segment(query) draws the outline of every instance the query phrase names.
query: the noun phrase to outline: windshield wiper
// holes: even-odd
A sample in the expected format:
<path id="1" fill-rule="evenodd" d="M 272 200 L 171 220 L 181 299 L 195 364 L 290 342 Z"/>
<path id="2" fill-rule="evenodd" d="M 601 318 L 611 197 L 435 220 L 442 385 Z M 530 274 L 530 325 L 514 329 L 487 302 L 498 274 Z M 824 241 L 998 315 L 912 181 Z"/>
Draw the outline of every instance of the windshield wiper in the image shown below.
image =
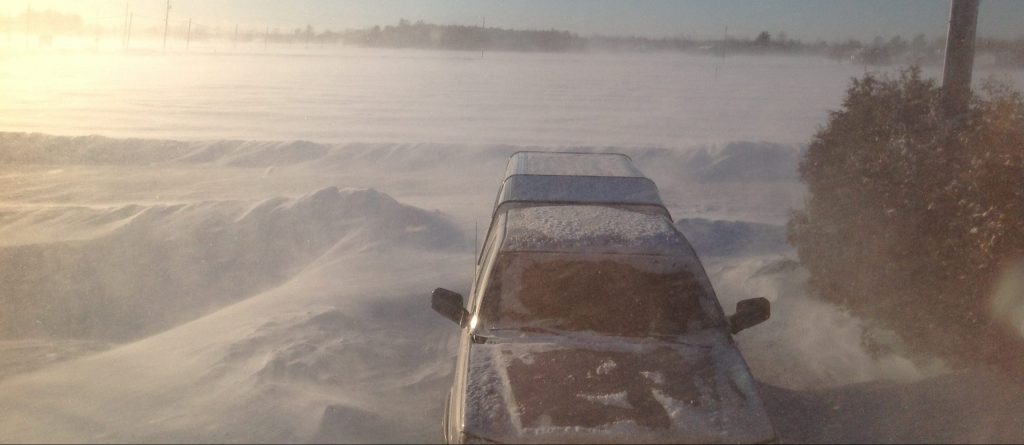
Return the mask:
<path id="1" fill-rule="evenodd" d="M 641 339 L 656 339 L 684 346 L 703 349 L 713 349 L 714 345 L 696 344 L 681 340 L 682 335 L 658 334 L 634 335 L 635 336 L 625 335 L 606 334 L 592 331 L 587 331 L 602 336 Z M 494 332 L 505 331 L 516 331 L 540 333 L 548 334 L 558 336 L 567 336 L 570 332 L 563 331 L 537 326 L 523 326 L 519 327 L 510 327 L 490 328 L 489 330 Z"/>
<path id="2" fill-rule="evenodd" d="M 513 330 L 526 332 L 543 333 L 559 336 L 564 336 L 565 332 L 560 331 L 548 328 L 541 327 L 537 326 L 522 326 L 520 327 L 513 327 L 491 328 L 490 331 L 513 331 Z"/>
<path id="3" fill-rule="evenodd" d="M 677 344 L 690 347 L 706 349 L 710 349 L 714 348 L 714 345 L 696 344 L 680 340 L 681 335 L 659 334 L 653 334 L 646 337 L 648 338 L 652 338 L 669 342 L 670 343 Z"/>

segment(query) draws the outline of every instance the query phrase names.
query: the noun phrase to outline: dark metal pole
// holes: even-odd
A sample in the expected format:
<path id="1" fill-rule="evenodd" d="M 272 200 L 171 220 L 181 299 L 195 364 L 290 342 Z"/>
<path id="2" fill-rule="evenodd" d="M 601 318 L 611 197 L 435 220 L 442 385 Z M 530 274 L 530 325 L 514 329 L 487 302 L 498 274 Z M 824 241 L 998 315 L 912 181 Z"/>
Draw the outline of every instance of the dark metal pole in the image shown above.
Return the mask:
<path id="1" fill-rule="evenodd" d="M 944 112 L 949 119 L 966 112 L 971 94 L 971 82 L 974 59 L 978 9 L 980 0 L 952 0 L 950 19 L 945 56 L 942 87 Z"/>

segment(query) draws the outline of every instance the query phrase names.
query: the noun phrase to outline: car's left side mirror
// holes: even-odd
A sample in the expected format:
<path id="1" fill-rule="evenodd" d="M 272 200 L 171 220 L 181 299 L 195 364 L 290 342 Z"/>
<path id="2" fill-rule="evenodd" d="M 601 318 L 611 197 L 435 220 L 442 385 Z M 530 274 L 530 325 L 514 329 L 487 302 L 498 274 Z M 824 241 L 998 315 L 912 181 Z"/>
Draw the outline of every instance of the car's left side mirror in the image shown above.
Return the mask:
<path id="1" fill-rule="evenodd" d="M 731 334 L 736 334 L 743 330 L 757 325 L 769 319 L 770 317 L 770 302 L 766 298 L 761 297 L 757 298 L 743 300 L 737 303 L 735 313 L 727 318 Z"/>
<path id="2" fill-rule="evenodd" d="M 463 296 L 455 292 L 441 288 L 437 288 L 432 293 L 432 307 L 435 311 L 459 325 L 460 327 L 464 327 L 469 314 L 464 307 Z"/>

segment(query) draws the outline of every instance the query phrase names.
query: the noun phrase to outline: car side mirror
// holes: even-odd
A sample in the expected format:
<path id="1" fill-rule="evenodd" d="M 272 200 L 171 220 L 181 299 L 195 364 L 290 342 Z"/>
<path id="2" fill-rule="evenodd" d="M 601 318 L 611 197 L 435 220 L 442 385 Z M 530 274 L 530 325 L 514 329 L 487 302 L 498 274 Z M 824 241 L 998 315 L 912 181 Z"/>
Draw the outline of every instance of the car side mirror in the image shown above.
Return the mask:
<path id="1" fill-rule="evenodd" d="M 469 314 L 465 309 L 462 295 L 446 289 L 440 288 L 436 288 L 432 293 L 431 297 L 433 310 L 457 324 L 461 327 L 464 327 Z"/>
<path id="2" fill-rule="evenodd" d="M 736 306 L 736 312 L 727 318 L 731 334 L 736 334 L 743 330 L 757 325 L 769 319 L 770 317 L 770 303 L 766 298 L 761 297 L 739 301 Z"/>

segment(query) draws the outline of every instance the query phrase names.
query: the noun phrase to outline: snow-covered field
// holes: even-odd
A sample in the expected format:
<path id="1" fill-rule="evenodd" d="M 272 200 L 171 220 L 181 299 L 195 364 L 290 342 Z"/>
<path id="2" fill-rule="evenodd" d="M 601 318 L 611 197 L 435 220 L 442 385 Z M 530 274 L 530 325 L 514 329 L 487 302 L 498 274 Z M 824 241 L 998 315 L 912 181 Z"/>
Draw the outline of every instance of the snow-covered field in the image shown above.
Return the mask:
<path id="1" fill-rule="evenodd" d="M 862 75 L 864 68 L 820 58 L 704 57 L 675 54 L 534 54 L 453 52 L 341 49 L 273 55 L 260 51 L 238 54 L 137 52 L 128 57 L 116 52 L 68 52 L 28 53 L 0 49 L 0 129 L 63 134 L 202 140 L 228 139 L 339 142 L 429 143 L 689 148 L 695 145 L 748 141 L 802 144 L 823 121 L 827 110 L 837 107 L 850 77 Z M 1020 81 L 1023 73 L 983 69 L 975 78 L 993 76 Z M 939 75 L 938 68 L 928 68 L 928 74 Z"/>
<path id="2" fill-rule="evenodd" d="M 1021 440 L 1022 391 L 996 372 L 949 373 L 939 360 L 903 357 L 894 341 L 892 353 L 872 356 L 861 344 L 867 334 L 884 343 L 886 334 L 806 295 L 804 273 L 784 239 L 784 221 L 805 196 L 794 169 L 803 145 L 841 99 L 847 80 L 864 69 L 820 59 L 706 58 L 677 55 L 560 55 L 346 50 L 332 55 L 0 53 L 0 319 L 0 441 L 429 442 L 439 440 L 442 401 L 451 380 L 456 329 L 429 309 L 429 291 L 438 286 L 466 292 L 473 272 L 474 226 L 485 228 L 507 155 L 522 148 L 622 151 L 658 184 L 678 225 L 701 253 L 724 307 L 756 295 L 773 301 L 773 319 L 737 336 L 785 441 Z M 1022 87 L 1022 74 L 991 72 Z"/>

